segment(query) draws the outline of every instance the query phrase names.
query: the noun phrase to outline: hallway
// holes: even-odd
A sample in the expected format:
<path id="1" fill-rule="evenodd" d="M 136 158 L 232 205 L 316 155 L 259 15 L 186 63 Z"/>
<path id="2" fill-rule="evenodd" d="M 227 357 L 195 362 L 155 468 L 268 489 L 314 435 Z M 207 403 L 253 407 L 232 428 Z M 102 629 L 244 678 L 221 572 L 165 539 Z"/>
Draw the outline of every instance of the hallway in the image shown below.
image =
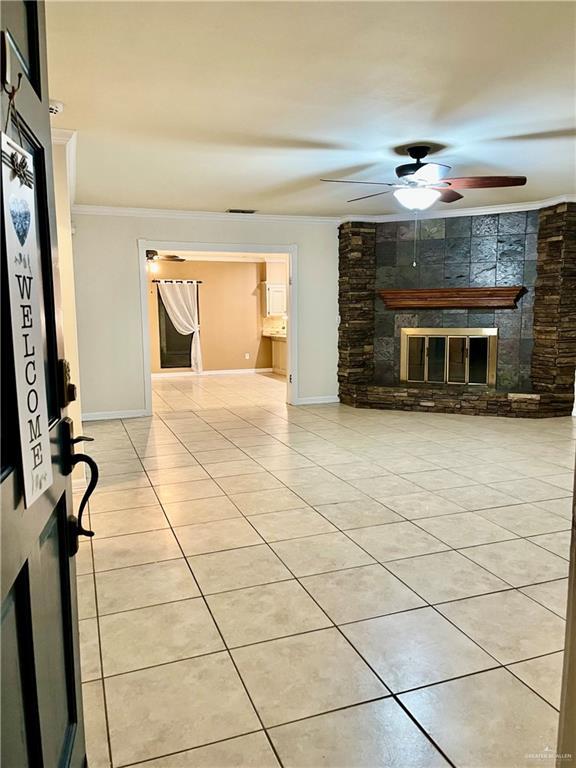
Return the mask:
<path id="1" fill-rule="evenodd" d="M 487 768 L 550 765 L 547 750 L 555 751 L 564 627 L 574 457 L 573 422 L 570 418 L 538 421 L 360 410 L 338 405 L 286 406 L 284 381 L 270 374 L 168 378 L 154 381 L 154 417 L 84 424 L 84 433 L 96 438 L 87 448 L 99 465 L 102 478 L 89 506 L 94 538 L 83 542 L 77 557 L 84 698 L 89 768 L 136 765 L 151 768 L 373 768 L 434 768 L 448 765 Z"/>

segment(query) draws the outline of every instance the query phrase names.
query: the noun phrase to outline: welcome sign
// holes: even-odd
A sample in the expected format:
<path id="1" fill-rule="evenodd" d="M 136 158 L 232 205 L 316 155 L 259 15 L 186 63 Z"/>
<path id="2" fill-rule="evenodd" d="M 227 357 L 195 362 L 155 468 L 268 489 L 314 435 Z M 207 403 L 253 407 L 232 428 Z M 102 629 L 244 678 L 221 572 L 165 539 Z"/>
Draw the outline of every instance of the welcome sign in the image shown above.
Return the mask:
<path id="1" fill-rule="evenodd" d="M 41 271 L 39 247 L 36 229 L 36 211 L 33 162 L 32 156 L 6 136 L 1 135 L 4 223 L 14 356 L 25 506 L 29 507 L 53 482 L 49 436 L 45 374 L 44 368 L 43 315 L 41 300 Z"/>

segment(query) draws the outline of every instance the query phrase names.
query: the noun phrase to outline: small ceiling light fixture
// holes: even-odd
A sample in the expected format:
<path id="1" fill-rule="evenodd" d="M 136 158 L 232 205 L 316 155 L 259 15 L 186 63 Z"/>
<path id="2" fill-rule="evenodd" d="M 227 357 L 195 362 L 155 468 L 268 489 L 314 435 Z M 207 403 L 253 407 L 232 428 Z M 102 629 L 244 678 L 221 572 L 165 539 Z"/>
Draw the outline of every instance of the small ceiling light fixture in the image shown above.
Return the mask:
<path id="1" fill-rule="evenodd" d="M 154 250 L 147 250 L 146 255 L 148 271 L 152 273 L 157 273 L 159 270 L 159 264 L 155 262 L 159 257 L 158 251 Z"/>
<path id="2" fill-rule="evenodd" d="M 406 187 L 408 188 L 396 189 L 393 194 L 400 204 L 406 208 L 412 210 L 423 210 L 427 209 L 435 203 L 441 196 L 441 191 L 434 189 L 419 187 Z"/>

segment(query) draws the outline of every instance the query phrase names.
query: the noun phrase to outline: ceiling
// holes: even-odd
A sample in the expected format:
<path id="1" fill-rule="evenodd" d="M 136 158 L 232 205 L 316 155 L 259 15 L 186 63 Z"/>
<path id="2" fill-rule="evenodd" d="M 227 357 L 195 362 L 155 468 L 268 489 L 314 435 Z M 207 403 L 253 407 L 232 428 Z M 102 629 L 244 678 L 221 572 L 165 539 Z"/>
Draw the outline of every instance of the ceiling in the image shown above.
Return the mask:
<path id="1" fill-rule="evenodd" d="M 525 174 L 529 179 L 525 188 L 467 191 L 462 201 L 439 209 L 539 200 L 575 192 L 575 5 L 567 2 L 61 2 L 47 1 L 50 96 L 65 103 L 65 112 L 54 119 L 54 127 L 78 130 L 77 203 L 205 211 L 252 207 L 262 213 L 316 215 L 379 214 L 397 212 L 400 205 L 389 195 L 356 203 L 345 203 L 359 187 L 320 183 L 320 177 L 390 180 L 400 159 L 393 148 L 412 142 L 434 142 L 446 147 L 434 157 L 453 166 L 453 174 Z"/>

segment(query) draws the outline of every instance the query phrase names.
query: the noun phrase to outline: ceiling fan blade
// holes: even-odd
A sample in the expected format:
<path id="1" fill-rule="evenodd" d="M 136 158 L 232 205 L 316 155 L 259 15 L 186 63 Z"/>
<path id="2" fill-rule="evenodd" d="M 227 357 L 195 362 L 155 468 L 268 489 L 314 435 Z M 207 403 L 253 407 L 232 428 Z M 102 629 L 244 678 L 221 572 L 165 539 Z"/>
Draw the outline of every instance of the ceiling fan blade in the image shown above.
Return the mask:
<path id="1" fill-rule="evenodd" d="M 464 196 L 454 190 L 450 189 L 443 189 L 441 193 L 439 201 L 445 203 L 451 203 L 463 198 Z"/>
<path id="2" fill-rule="evenodd" d="M 379 185 L 392 187 L 397 185 L 392 183 L 374 182 L 362 181 L 350 180 L 328 179 L 320 179 L 320 181 L 325 182 L 337 183 L 358 184 Z"/>
<path id="3" fill-rule="evenodd" d="M 390 192 L 388 191 L 389 190 L 378 193 L 371 194 L 355 198 L 349 200 L 346 202 L 352 202 L 361 200 L 378 196 L 387 194 Z"/>
<path id="4" fill-rule="evenodd" d="M 442 180 L 448 183 L 452 189 L 463 189 L 486 188 L 506 187 L 519 186 L 525 185 L 527 180 L 525 176 L 473 176 L 473 177 L 447 178 Z"/>
<path id="5" fill-rule="evenodd" d="M 426 163 L 415 172 L 410 178 L 411 180 L 422 181 L 428 183 L 433 183 L 441 181 L 448 175 L 451 169 L 451 166 L 435 163 Z"/>

